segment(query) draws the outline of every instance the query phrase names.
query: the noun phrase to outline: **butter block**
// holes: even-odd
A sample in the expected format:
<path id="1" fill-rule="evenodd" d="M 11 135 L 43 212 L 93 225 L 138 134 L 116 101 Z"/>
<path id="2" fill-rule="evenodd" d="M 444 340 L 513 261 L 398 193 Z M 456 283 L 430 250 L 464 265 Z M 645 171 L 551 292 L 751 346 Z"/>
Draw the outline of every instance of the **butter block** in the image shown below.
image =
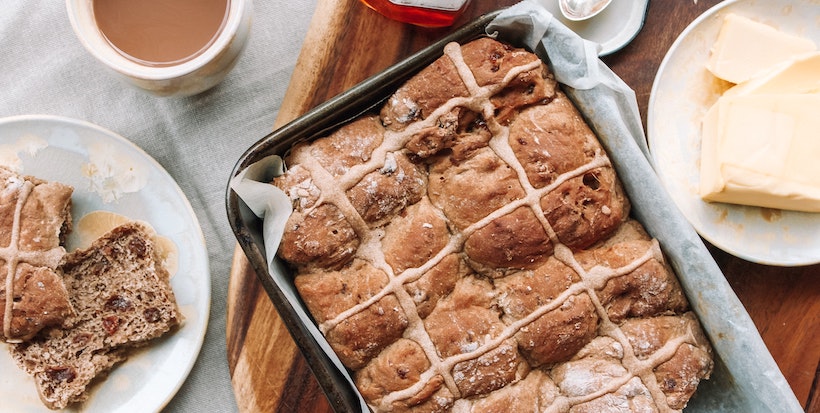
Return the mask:
<path id="1" fill-rule="evenodd" d="M 761 94 L 770 93 L 787 94 L 820 93 L 820 52 L 814 51 L 794 57 L 775 66 L 769 70 L 758 74 L 747 81 L 732 87 L 725 92 L 722 96 L 734 96 L 748 94 Z"/>
<path id="2" fill-rule="evenodd" d="M 749 79 L 758 73 L 766 70 L 795 56 L 817 50 L 817 46 L 811 40 L 798 36 L 782 32 L 771 26 L 734 14 L 729 14 L 725 16 L 716 41 L 713 46 L 706 68 L 717 77 L 733 83 L 740 83 Z"/>
<path id="3" fill-rule="evenodd" d="M 820 115 L 820 93 L 802 94 L 743 94 L 736 96 L 724 96 L 710 109 L 703 122 L 700 195 L 705 200 L 820 213 Z"/>

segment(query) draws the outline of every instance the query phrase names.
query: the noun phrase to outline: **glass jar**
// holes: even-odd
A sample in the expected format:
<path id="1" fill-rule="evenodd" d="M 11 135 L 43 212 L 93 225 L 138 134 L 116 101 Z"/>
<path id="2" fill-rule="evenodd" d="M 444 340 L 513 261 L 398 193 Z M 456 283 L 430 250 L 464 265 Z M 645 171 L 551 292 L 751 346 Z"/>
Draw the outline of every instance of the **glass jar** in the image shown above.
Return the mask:
<path id="1" fill-rule="evenodd" d="M 465 11 L 471 0 L 361 0 L 362 3 L 391 19 L 420 26 L 429 27 L 444 27 L 452 25 L 455 20 Z"/>

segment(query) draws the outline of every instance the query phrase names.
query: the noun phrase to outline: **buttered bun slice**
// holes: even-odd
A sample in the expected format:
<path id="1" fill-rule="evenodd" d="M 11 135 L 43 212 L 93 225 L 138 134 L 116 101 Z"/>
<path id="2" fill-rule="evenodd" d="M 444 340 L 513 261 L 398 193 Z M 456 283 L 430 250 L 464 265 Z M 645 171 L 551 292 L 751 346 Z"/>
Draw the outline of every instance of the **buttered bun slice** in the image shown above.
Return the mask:
<path id="1" fill-rule="evenodd" d="M 34 377 L 42 402 L 51 409 L 59 409 L 88 398 L 88 388 L 94 379 L 106 375 L 113 366 L 127 358 L 130 350 L 144 345 L 176 328 L 182 320 L 169 279 L 169 274 L 162 264 L 153 241 L 154 231 L 149 226 L 135 222 L 129 222 L 115 228 L 94 242 L 86 249 L 80 249 L 65 255 L 58 268 L 64 279 L 67 290 L 76 314 L 68 319 L 66 327 L 52 329 L 28 342 L 15 345 L 12 349 L 12 355 L 20 367 Z"/>

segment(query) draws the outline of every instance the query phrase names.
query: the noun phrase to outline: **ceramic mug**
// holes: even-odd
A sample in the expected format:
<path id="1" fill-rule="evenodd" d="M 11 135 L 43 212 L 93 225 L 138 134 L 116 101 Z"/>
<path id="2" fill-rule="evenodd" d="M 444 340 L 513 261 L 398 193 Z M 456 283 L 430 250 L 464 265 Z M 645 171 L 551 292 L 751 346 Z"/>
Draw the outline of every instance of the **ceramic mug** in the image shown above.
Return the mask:
<path id="1" fill-rule="evenodd" d="M 193 57 L 176 64 L 159 66 L 143 64 L 126 56 L 111 44 L 97 25 L 94 14 L 93 0 L 67 0 L 68 17 L 75 33 L 85 48 L 97 59 L 131 84 L 159 96 L 189 96 L 205 91 L 222 81 L 235 64 L 248 39 L 252 18 L 252 0 L 229 0 L 225 18 L 221 29 L 209 46 Z"/>

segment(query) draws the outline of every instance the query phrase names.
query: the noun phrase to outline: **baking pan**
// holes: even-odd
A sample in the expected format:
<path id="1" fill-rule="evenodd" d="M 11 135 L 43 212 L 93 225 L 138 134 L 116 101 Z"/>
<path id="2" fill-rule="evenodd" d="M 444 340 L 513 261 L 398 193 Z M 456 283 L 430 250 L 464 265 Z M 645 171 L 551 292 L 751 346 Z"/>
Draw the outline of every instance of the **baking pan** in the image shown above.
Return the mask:
<path id="1" fill-rule="evenodd" d="M 634 95 L 613 73 L 613 84 L 590 83 L 587 74 L 590 70 L 608 72 L 608 68 L 596 58 L 591 67 L 574 67 L 554 72 L 563 89 L 581 111 L 605 147 L 632 203 L 632 213 L 660 243 L 669 262 L 676 271 L 693 310 L 697 313 L 715 351 L 715 368 L 710 380 L 702 381 L 685 412 L 737 412 L 802 411 L 800 405 L 762 341 L 754 325 L 701 240 L 667 195 L 652 169 Z M 283 156 L 295 143 L 320 137 L 360 115 L 376 108 L 406 80 L 441 56 L 445 45 L 450 42 L 464 43 L 489 33 L 506 42 L 532 50 L 553 68 L 555 60 L 575 58 L 552 46 L 570 44 L 581 40 L 534 3 L 525 2 L 480 17 L 430 46 L 324 103 L 258 141 L 241 156 L 232 172 L 226 195 L 227 215 L 238 242 L 264 288 L 336 412 L 367 412 L 367 406 L 314 324 L 295 290 L 289 270 L 278 258 L 266 256 L 261 221 L 231 187 L 248 167 L 273 155 Z"/>

